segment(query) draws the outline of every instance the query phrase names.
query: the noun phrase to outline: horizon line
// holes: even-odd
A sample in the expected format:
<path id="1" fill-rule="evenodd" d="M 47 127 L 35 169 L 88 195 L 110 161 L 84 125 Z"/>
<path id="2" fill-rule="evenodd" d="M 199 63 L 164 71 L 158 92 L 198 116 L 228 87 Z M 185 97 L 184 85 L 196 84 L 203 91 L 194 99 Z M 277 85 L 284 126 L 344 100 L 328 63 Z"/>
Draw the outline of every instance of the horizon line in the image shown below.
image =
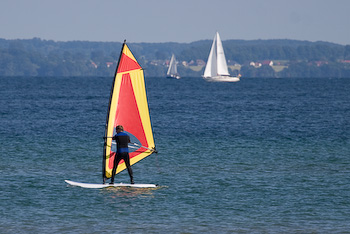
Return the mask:
<path id="1" fill-rule="evenodd" d="M 10 41 L 21 40 L 29 40 L 38 39 L 42 41 L 64 42 L 90 42 L 95 43 L 93 42 L 104 43 L 119 43 L 123 44 L 124 40 L 118 41 L 112 41 L 92 40 L 64 40 L 44 39 L 39 37 L 25 38 L 13 38 L 11 39 L 0 37 L 0 40 L 6 40 Z M 271 41 L 275 40 L 277 41 L 288 40 L 292 41 L 309 42 L 315 43 L 320 42 L 335 44 L 345 46 L 350 44 L 345 44 L 328 41 L 319 40 L 315 41 L 303 39 L 299 39 L 281 38 L 276 38 L 264 39 L 258 38 L 260 39 L 233 39 L 221 40 L 224 41 Z M 136 44 L 140 43 L 149 44 L 173 43 L 184 44 L 190 44 L 195 42 L 204 41 L 211 41 L 214 39 L 200 39 L 195 41 L 187 42 L 178 42 L 174 41 L 158 42 L 130 42 L 129 40 L 128 44 Z"/>

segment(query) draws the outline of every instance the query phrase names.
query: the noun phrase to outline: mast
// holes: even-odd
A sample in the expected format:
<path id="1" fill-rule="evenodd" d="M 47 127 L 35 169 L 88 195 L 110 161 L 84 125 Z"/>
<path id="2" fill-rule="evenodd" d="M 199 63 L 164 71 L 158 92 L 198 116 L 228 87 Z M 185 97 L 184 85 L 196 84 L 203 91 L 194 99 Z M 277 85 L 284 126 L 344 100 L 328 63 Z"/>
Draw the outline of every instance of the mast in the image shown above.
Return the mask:
<path id="1" fill-rule="evenodd" d="M 115 72 L 113 82 L 111 88 L 110 94 L 109 103 L 107 111 L 106 121 L 105 128 L 104 140 L 103 157 L 102 166 L 102 170 L 103 182 L 106 178 L 106 173 L 105 175 L 106 170 L 106 166 L 107 140 L 108 135 L 107 135 L 109 115 L 110 116 L 111 103 L 113 95 L 114 88 L 116 80 L 116 77 L 118 69 L 122 55 L 124 47 L 126 44 L 126 40 L 124 40 L 124 42 L 122 45 L 121 51 L 119 57 Z"/>

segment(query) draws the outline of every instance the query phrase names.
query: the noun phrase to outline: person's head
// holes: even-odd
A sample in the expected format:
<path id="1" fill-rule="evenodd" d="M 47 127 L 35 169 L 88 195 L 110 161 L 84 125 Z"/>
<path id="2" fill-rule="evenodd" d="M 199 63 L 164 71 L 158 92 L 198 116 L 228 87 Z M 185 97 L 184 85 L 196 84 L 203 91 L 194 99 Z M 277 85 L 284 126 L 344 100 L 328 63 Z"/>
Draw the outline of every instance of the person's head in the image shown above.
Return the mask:
<path id="1" fill-rule="evenodd" d="M 117 127 L 116 125 L 116 132 L 119 132 L 117 133 L 124 131 L 124 129 L 122 125 L 118 125 Z"/>

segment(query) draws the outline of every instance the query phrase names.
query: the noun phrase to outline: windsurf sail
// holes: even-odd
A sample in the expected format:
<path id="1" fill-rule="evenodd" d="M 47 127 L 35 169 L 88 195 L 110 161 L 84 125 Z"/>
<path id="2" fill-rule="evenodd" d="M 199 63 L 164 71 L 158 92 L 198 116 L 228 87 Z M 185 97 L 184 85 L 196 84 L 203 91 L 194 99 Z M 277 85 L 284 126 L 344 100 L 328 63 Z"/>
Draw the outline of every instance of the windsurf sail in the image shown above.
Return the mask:
<path id="1" fill-rule="evenodd" d="M 105 129 L 105 138 L 103 156 L 103 179 L 109 179 L 112 175 L 113 164 L 116 154 L 116 147 L 111 137 L 116 134 L 115 129 L 116 125 L 122 125 L 126 133 L 130 136 L 130 140 L 134 143 L 129 147 L 130 151 L 130 164 L 132 165 L 144 158 L 155 152 L 155 146 L 151 124 L 147 99 L 144 78 L 143 70 L 124 41 L 115 74 L 111 90 L 108 110 Z M 116 174 L 120 172 L 127 167 L 122 159 L 118 166 Z"/>

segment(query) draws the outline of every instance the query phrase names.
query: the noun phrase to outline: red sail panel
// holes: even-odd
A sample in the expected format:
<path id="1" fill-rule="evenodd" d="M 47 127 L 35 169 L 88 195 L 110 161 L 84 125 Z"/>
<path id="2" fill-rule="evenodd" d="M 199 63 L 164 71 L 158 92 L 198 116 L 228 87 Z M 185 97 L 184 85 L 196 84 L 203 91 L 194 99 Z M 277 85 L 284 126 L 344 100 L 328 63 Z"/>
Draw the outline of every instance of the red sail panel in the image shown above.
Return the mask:
<path id="1" fill-rule="evenodd" d="M 141 67 L 136 61 L 129 57 L 125 54 L 123 53 L 120 60 L 119 65 L 117 72 L 120 73 L 129 71 L 134 70 L 141 69 Z"/>

